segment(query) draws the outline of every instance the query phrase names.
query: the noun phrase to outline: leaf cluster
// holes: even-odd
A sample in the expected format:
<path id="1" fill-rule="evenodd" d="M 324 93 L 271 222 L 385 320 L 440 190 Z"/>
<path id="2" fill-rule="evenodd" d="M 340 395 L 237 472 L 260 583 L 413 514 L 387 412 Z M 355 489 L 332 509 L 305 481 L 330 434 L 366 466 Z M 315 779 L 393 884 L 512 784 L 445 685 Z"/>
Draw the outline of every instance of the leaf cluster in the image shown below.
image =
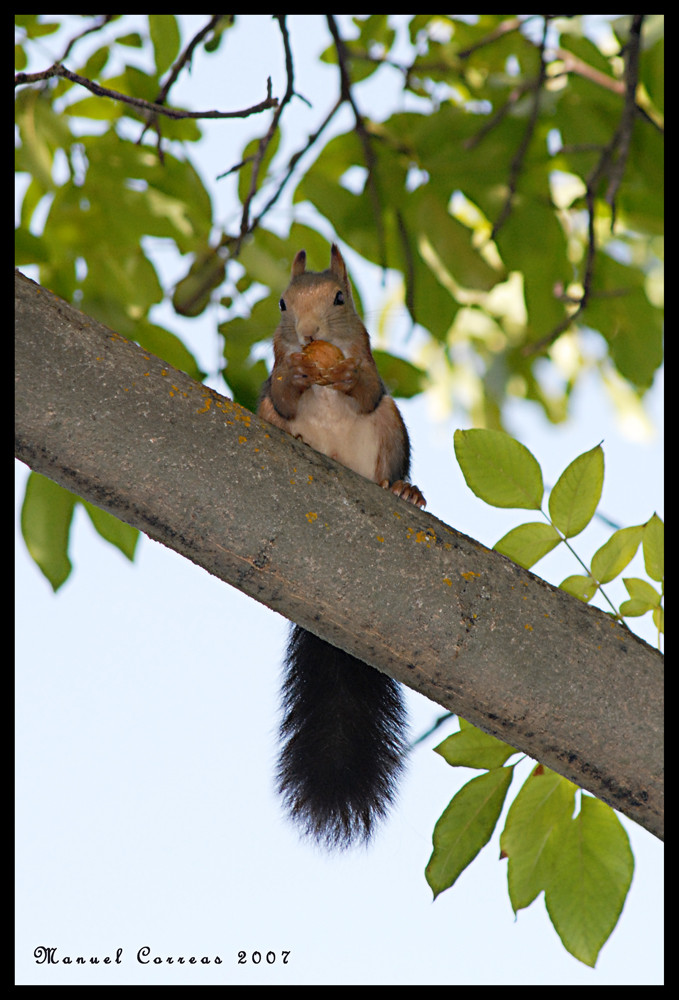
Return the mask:
<path id="1" fill-rule="evenodd" d="M 548 914 L 565 947 L 580 960 L 592 966 L 618 920 L 631 882 L 634 865 L 627 835 L 611 807 L 579 791 L 574 784 L 539 764 L 532 771 L 509 808 L 500 841 L 502 856 L 508 858 L 508 888 L 514 912 L 527 906 L 544 890 Z M 495 507 L 540 510 L 545 520 L 523 524 L 508 532 L 493 548 L 528 569 L 549 552 L 580 534 L 596 514 L 604 482 L 604 456 L 600 444 L 574 459 L 561 474 L 549 495 L 548 512 L 541 511 L 545 491 L 541 467 L 527 448 L 503 432 L 479 429 L 455 432 L 455 453 L 468 485 L 477 496 Z M 460 719 L 460 730 L 436 748 L 449 764 L 486 770 L 463 786 L 437 821 L 433 838 L 434 849 L 425 873 L 435 896 L 451 886 L 489 840 L 500 817 L 515 768 L 505 763 L 517 751 Z M 612 612 L 617 620 L 650 612 L 659 634 L 663 631 L 664 563 L 664 524 L 655 513 L 644 525 L 618 529 L 595 553 L 586 574 L 568 576 L 560 587 L 586 602 L 624 570 L 642 544 L 645 567 L 650 579 L 626 578 L 624 582 L 630 597 Z M 580 792 L 580 812 L 574 817 L 575 799 Z"/>
<path id="2" fill-rule="evenodd" d="M 478 497 L 491 505 L 502 508 L 521 508 L 540 511 L 545 520 L 521 524 L 507 533 L 494 545 L 494 549 L 526 568 L 530 568 L 560 544 L 565 544 L 586 572 L 570 575 L 561 582 L 560 587 L 588 604 L 598 592 L 604 596 L 617 620 L 651 613 L 659 635 L 664 632 L 664 524 L 655 512 L 644 524 L 618 529 L 592 556 L 589 566 L 575 552 L 569 540 L 581 533 L 596 515 L 604 483 L 604 454 L 600 444 L 571 461 L 549 493 L 548 511 L 542 509 L 545 490 L 541 468 L 537 460 L 525 446 L 502 431 L 474 429 L 455 432 L 455 452 L 467 484 Z M 615 610 L 602 587 L 620 575 L 636 554 L 641 544 L 648 580 L 630 576 L 622 579 L 630 597 Z"/>
<path id="3" fill-rule="evenodd" d="M 574 784 L 542 765 L 532 765 L 529 775 L 509 807 L 500 839 L 501 857 L 508 860 L 508 891 L 514 913 L 528 906 L 543 892 L 550 919 L 566 949 L 583 963 L 594 967 L 600 950 L 617 924 L 632 880 L 634 863 L 628 836 L 612 808 L 579 790 Z M 517 764 L 505 765 L 516 750 L 460 719 L 460 729 L 435 749 L 452 766 L 485 769 L 457 792 L 436 824 L 433 836 L 433 851 L 426 869 L 427 880 L 435 897 L 452 885 L 490 839 L 499 820 Z M 579 795 L 579 811 L 574 814 Z"/>
<path id="4" fill-rule="evenodd" d="M 336 234 L 366 260 L 402 274 L 404 308 L 429 338 L 421 360 L 465 385 L 471 424 L 501 428 L 503 405 L 513 395 L 536 401 L 550 420 L 563 420 L 578 379 L 594 365 L 610 380 L 612 371 L 642 396 L 662 361 L 662 312 L 658 291 L 662 226 L 662 17 L 630 14 L 611 24 L 606 41 L 593 41 L 580 15 L 412 15 L 397 31 L 389 15 L 357 15 L 343 35 L 335 15 L 326 15 L 331 43 L 320 58 L 337 69 L 337 100 L 287 162 L 280 155 L 287 108 L 299 91 L 286 15 L 275 15 L 286 60 L 287 86 L 268 125 L 263 123 L 225 172 L 237 174 L 235 213 L 241 228 L 228 230 L 214 218 L 212 200 L 186 149 L 203 135 L 195 118 L 165 118 L 127 100 L 166 104 L 171 89 L 201 50 L 213 60 L 238 31 L 233 15 L 214 15 L 193 39 L 183 41 L 176 15 L 148 15 L 148 32 L 128 31 L 122 15 L 81 16 L 85 28 L 71 39 L 64 53 L 79 75 L 118 94 L 119 100 L 87 93 L 71 79 L 59 77 L 17 92 L 17 170 L 29 179 L 22 201 L 16 248 L 18 265 L 38 264 L 42 283 L 196 375 L 196 362 L 175 332 L 148 319 L 168 299 L 181 317 L 196 317 L 217 300 L 223 311 L 224 377 L 238 401 L 251 406 L 259 390 L 262 355 L 289 260 L 304 242 L 311 258 L 321 228 L 293 226 L 283 238 L 263 227 L 287 185 L 294 184 L 293 211 L 311 206 Z M 18 15 L 17 69 L 26 67 L 33 44 L 61 27 L 47 15 Z M 190 259 L 183 277 L 165 288 L 156 264 L 158 240 Z M 424 389 L 427 382 L 392 362 L 395 390 L 407 396 Z M 325 129 L 347 105 L 354 120 L 349 130 L 324 142 Z M 363 110 L 373 103 L 371 87 L 388 96 L 389 111 L 379 119 Z M 590 350 L 577 330 L 597 330 L 606 351 Z M 625 56 L 635 42 L 638 58 L 632 66 Z M 251 335 L 244 337 L 242 320 L 251 315 Z"/>

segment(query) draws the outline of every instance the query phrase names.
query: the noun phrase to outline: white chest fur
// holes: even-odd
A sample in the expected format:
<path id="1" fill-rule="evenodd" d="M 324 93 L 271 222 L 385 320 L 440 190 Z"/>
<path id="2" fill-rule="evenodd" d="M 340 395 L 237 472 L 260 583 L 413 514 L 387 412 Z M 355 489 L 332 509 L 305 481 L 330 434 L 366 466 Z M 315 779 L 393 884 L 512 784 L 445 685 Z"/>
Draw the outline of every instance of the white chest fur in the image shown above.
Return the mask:
<path id="1" fill-rule="evenodd" d="M 380 441 L 379 406 L 372 414 L 361 414 L 352 398 L 330 387 L 312 385 L 300 399 L 297 415 L 289 424 L 287 430 L 295 436 L 299 435 L 307 444 L 373 481 L 377 480 L 377 469 Z"/>

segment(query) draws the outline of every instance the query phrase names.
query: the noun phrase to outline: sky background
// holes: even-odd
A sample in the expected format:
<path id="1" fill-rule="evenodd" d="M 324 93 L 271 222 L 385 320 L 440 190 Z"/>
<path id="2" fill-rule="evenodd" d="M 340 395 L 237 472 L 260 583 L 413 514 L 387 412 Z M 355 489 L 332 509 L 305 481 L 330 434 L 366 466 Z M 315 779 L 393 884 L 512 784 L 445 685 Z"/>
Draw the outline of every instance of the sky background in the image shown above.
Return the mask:
<path id="1" fill-rule="evenodd" d="M 100 540 L 79 508 L 71 535 L 72 575 L 56 596 L 30 559 L 20 536 L 18 513 L 28 469 L 16 462 L 16 732 L 17 844 L 16 980 L 21 985 L 415 984 L 646 985 L 662 983 L 662 844 L 625 819 L 636 861 L 634 881 L 619 923 L 592 971 L 566 953 L 546 915 L 542 896 L 514 919 L 506 888 L 506 862 L 499 860 L 498 832 L 453 888 L 434 901 L 424 877 L 435 822 L 459 787 L 477 772 L 451 768 L 431 750 L 453 726 L 415 749 L 397 807 L 370 847 L 331 857 L 299 840 L 273 795 L 280 661 L 288 625 L 283 619 L 156 543 L 142 537 L 134 565 Z M 622 526 L 642 523 L 662 507 L 662 386 L 660 378 L 647 400 L 656 433 L 642 442 L 625 435 L 596 378 L 584 379 L 575 396 L 570 423 L 555 429 L 532 404 L 513 403 L 508 412 L 509 429 L 540 459 L 546 483 L 553 483 L 570 460 L 603 440 L 607 468 L 601 509 Z M 488 546 L 525 518 L 522 512 L 493 510 L 471 495 L 453 457 L 454 416 L 441 419 L 427 398 L 400 403 L 415 449 L 413 475 L 436 516 Z M 173 103 L 198 108 L 238 108 L 260 100 L 269 74 L 276 94 L 285 84 L 279 32 L 266 14 L 245 17 L 215 62 L 197 57 L 191 78 L 173 92 Z M 312 131 L 336 93 L 336 69 L 317 62 L 329 39 L 322 16 L 289 16 L 298 91 L 313 100 L 313 110 L 297 100 L 291 107 L 289 153 Z M 188 150 L 215 197 L 220 221 L 233 224 L 228 183 L 213 179 L 237 160 L 244 144 L 263 124 L 251 121 L 210 124 L 200 148 Z M 200 323 L 181 327 L 205 370 L 218 366 L 217 312 L 209 309 Z M 369 324 L 389 292 L 378 271 L 354 267 Z M 75 967 L 36 964 L 34 951 L 55 946 L 58 955 L 112 957 L 122 948 L 122 964 Z M 408 691 L 413 736 L 428 730 L 442 709 Z M 578 569 L 558 549 L 534 569 L 555 584 Z M 611 531 L 596 521 L 576 541 L 587 559 Z M 359 106 L 379 116 L 380 88 L 358 88 Z M 180 278 L 186 263 L 162 257 L 157 261 L 166 282 Z M 135 954 L 144 947 L 176 963 L 139 965 Z M 62 43 L 47 37 L 43 67 L 64 50 Z M 282 231 L 292 219 L 289 203 L 282 202 L 276 222 Z M 651 620 L 635 620 L 635 629 L 653 644 Z M 177 965 L 177 958 L 211 957 L 211 964 Z M 193 32 L 209 15 L 182 15 Z M 214 83 L 228 61 L 224 92 Z M 611 597 L 622 600 L 622 584 L 612 585 Z M 510 800 L 526 774 L 519 767 Z M 644 575 L 639 561 L 625 575 Z"/>

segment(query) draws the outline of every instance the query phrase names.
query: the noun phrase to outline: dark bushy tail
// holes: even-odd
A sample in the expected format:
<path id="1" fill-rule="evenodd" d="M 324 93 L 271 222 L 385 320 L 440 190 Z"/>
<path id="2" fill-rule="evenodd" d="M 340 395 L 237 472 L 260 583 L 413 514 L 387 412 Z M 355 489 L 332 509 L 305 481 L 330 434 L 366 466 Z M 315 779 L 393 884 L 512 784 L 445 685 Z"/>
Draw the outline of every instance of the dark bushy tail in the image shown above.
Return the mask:
<path id="1" fill-rule="evenodd" d="M 289 641 L 282 692 L 283 716 L 281 735 L 283 743 L 278 770 L 278 786 L 290 814 L 303 831 L 328 848 L 342 848 L 369 839 L 377 822 L 384 817 L 394 799 L 397 780 L 404 766 L 407 730 L 406 712 L 399 683 L 299 627 L 293 627 Z"/>

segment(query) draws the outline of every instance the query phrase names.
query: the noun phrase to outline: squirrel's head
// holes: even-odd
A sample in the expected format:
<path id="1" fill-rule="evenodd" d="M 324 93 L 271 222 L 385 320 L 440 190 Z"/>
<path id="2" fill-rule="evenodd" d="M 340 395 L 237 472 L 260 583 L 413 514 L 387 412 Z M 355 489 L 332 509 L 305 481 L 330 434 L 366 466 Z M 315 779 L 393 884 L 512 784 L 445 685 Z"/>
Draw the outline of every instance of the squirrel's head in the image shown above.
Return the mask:
<path id="1" fill-rule="evenodd" d="M 323 272 L 306 271 L 306 250 L 300 250 L 293 260 L 290 283 L 279 302 L 282 315 L 281 329 L 293 330 L 299 343 L 303 346 L 316 339 L 327 339 L 332 341 L 346 332 L 348 313 L 356 319 L 356 313 L 345 263 L 337 244 L 331 246 L 330 267 Z"/>

